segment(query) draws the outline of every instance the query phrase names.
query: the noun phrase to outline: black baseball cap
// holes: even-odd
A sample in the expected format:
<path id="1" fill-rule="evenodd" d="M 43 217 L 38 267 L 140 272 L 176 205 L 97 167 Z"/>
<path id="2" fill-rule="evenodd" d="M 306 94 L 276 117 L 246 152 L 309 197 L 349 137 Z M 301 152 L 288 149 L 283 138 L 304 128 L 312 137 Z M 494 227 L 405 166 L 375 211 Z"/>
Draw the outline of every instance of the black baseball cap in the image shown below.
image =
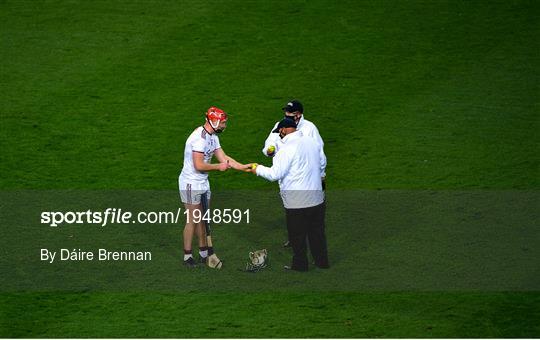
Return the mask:
<path id="1" fill-rule="evenodd" d="M 274 133 L 278 133 L 280 128 L 288 128 L 292 127 L 296 128 L 297 126 L 294 120 L 289 118 L 285 118 L 281 120 L 276 128 L 272 132 Z"/>
<path id="2" fill-rule="evenodd" d="M 282 108 L 283 111 L 288 112 L 294 112 L 299 111 L 297 112 L 303 113 L 303 107 L 301 103 L 297 100 L 293 100 L 289 102 Z"/>

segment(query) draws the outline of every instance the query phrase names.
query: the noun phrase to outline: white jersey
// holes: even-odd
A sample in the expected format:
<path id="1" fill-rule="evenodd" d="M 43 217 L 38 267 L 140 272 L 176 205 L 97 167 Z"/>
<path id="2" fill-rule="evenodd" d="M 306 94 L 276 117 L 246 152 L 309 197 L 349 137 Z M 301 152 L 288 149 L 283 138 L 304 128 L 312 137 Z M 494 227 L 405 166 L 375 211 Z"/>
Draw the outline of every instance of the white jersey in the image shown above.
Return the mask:
<path id="1" fill-rule="evenodd" d="M 193 182 L 206 182 L 208 177 L 207 172 L 200 172 L 195 169 L 193 161 L 193 153 L 198 152 L 204 154 L 204 162 L 210 163 L 216 149 L 221 148 L 219 140 L 216 134 L 210 134 L 201 126 L 194 130 L 187 140 L 185 145 L 183 167 L 180 176 L 180 181 Z"/>
<path id="2" fill-rule="evenodd" d="M 324 165 L 321 173 L 322 177 L 325 177 L 326 159 L 324 152 L 324 143 L 317 128 L 314 123 L 310 121 L 305 119 L 303 115 L 302 115 L 297 126 L 297 131 L 300 131 L 304 135 L 312 138 L 319 144 L 321 157 L 324 161 Z M 264 149 L 263 147 L 262 152 L 266 157 L 267 155 L 266 150 L 271 146 L 275 147 L 276 153 L 284 146 L 283 142 L 279 136 L 279 133 L 270 133 L 265 141 Z M 278 121 L 274 126 L 271 131 L 275 129 L 279 123 Z"/>

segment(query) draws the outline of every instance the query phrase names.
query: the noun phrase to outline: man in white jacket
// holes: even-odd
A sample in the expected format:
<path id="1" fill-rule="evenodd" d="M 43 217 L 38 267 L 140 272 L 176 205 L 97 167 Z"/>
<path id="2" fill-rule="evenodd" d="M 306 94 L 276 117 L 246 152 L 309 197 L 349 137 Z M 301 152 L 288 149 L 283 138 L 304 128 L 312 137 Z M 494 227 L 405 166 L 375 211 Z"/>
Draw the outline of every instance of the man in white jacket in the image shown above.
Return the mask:
<path id="1" fill-rule="evenodd" d="M 273 165 L 269 168 L 261 165 L 253 164 L 251 172 L 270 181 L 279 181 L 280 192 L 286 212 L 287 229 L 293 252 L 292 266 L 285 268 L 300 271 L 308 271 L 307 251 L 308 243 L 315 265 L 320 268 L 329 268 L 325 230 L 325 205 L 321 179 L 327 159 L 321 157 L 321 145 L 311 137 L 305 135 L 296 129 L 296 123 L 288 118 L 283 118 L 273 131 L 283 142 L 273 159 Z"/>
<path id="2" fill-rule="evenodd" d="M 317 128 L 314 123 L 304 118 L 303 111 L 304 111 L 303 106 L 299 100 L 290 100 L 282 109 L 285 115 L 285 118 L 289 118 L 294 120 L 297 126 L 297 130 L 301 132 L 305 136 L 312 137 L 320 146 L 321 159 L 324 159 L 324 164 L 321 173 L 321 180 L 324 191 L 327 184 L 325 180 L 326 175 L 325 171 L 326 167 L 326 157 L 324 151 L 324 143 Z M 269 134 L 265 142 L 262 152 L 266 157 L 274 157 L 277 152 L 282 148 L 283 144 L 279 134 L 273 132 L 278 126 L 279 122 L 276 122 Z M 286 247 L 290 247 L 290 240 L 286 240 L 283 245 Z"/>
<path id="3" fill-rule="evenodd" d="M 303 105 L 297 100 L 292 100 L 285 105 L 282 109 L 284 111 L 285 117 L 283 118 L 289 118 L 294 120 L 297 126 L 297 130 L 302 132 L 302 135 L 312 137 L 320 146 L 320 152 L 326 161 L 324 153 L 324 143 L 317 128 L 314 123 L 304 118 L 303 113 Z M 283 145 L 283 143 L 279 135 L 273 132 L 278 126 L 279 122 L 277 121 L 265 141 L 265 144 L 262 150 L 263 154 L 268 157 L 273 157 Z M 321 176 L 325 178 L 325 173 L 326 163 L 324 166 Z"/>

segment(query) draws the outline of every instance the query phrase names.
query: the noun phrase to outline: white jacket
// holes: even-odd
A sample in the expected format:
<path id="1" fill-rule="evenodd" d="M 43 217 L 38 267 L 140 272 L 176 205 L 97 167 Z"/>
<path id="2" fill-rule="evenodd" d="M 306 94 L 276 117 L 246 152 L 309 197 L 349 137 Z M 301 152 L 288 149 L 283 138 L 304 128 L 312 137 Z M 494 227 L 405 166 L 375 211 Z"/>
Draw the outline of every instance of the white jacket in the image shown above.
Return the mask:
<path id="1" fill-rule="evenodd" d="M 321 157 L 320 144 L 314 139 L 308 136 L 304 136 L 301 131 L 296 131 L 284 137 L 280 151 L 273 158 L 273 164 L 271 168 L 260 165 L 256 168 L 256 174 L 270 181 L 279 181 L 280 192 L 285 208 L 290 209 L 294 209 L 312 207 L 323 203 L 324 199 L 324 193 L 322 190 L 321 175 L 323 164 Z"/>
<path id="2" fill-rule="evenodd" d="M 297 130 L 302 132 L 304 136 L 308 136 L 313 138 L 320 144 L 320 148 L 321 158 L 324 159 L 324 165 L 321 176 L 325 178 L 326 158 L 324 151 L 324 143 L 317 128 L 314 123 L 305 119 L 303 115 L 302 115 L 299 122 L 297 126 Z M 276 154 L 280 150 L 283 145 L 281 138 L 279 137 L 279 133 L 270 133 L 265 141 L 264 149 L 263 147 L 262 152 L 263 154 L 268 157 L 266 150 L 271 146 L 275 146 Z M 279 123 L 278 121 L 274 126 L 271 131 L 275 129 Z"/>

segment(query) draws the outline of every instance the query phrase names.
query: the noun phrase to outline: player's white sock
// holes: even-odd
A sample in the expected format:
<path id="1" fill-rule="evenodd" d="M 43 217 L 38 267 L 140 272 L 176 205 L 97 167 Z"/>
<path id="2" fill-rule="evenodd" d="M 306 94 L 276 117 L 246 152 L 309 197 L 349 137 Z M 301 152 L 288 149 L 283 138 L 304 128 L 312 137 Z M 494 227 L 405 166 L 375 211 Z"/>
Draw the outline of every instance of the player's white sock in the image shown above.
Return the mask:
<path id="1" fill-rule="evenodd" d="M 188 259 L 193 257 L 191 251 L 188 252 L 190 253 L 185 252 L 184 255 L 184 261 L 187 261 Z"/>
<path id="2" fill-rule="evenodd" d="M 199 250 L 199 254 L 201 258 L 206 258 L 208 255 L 208 251 L 206 250 Z"/>

